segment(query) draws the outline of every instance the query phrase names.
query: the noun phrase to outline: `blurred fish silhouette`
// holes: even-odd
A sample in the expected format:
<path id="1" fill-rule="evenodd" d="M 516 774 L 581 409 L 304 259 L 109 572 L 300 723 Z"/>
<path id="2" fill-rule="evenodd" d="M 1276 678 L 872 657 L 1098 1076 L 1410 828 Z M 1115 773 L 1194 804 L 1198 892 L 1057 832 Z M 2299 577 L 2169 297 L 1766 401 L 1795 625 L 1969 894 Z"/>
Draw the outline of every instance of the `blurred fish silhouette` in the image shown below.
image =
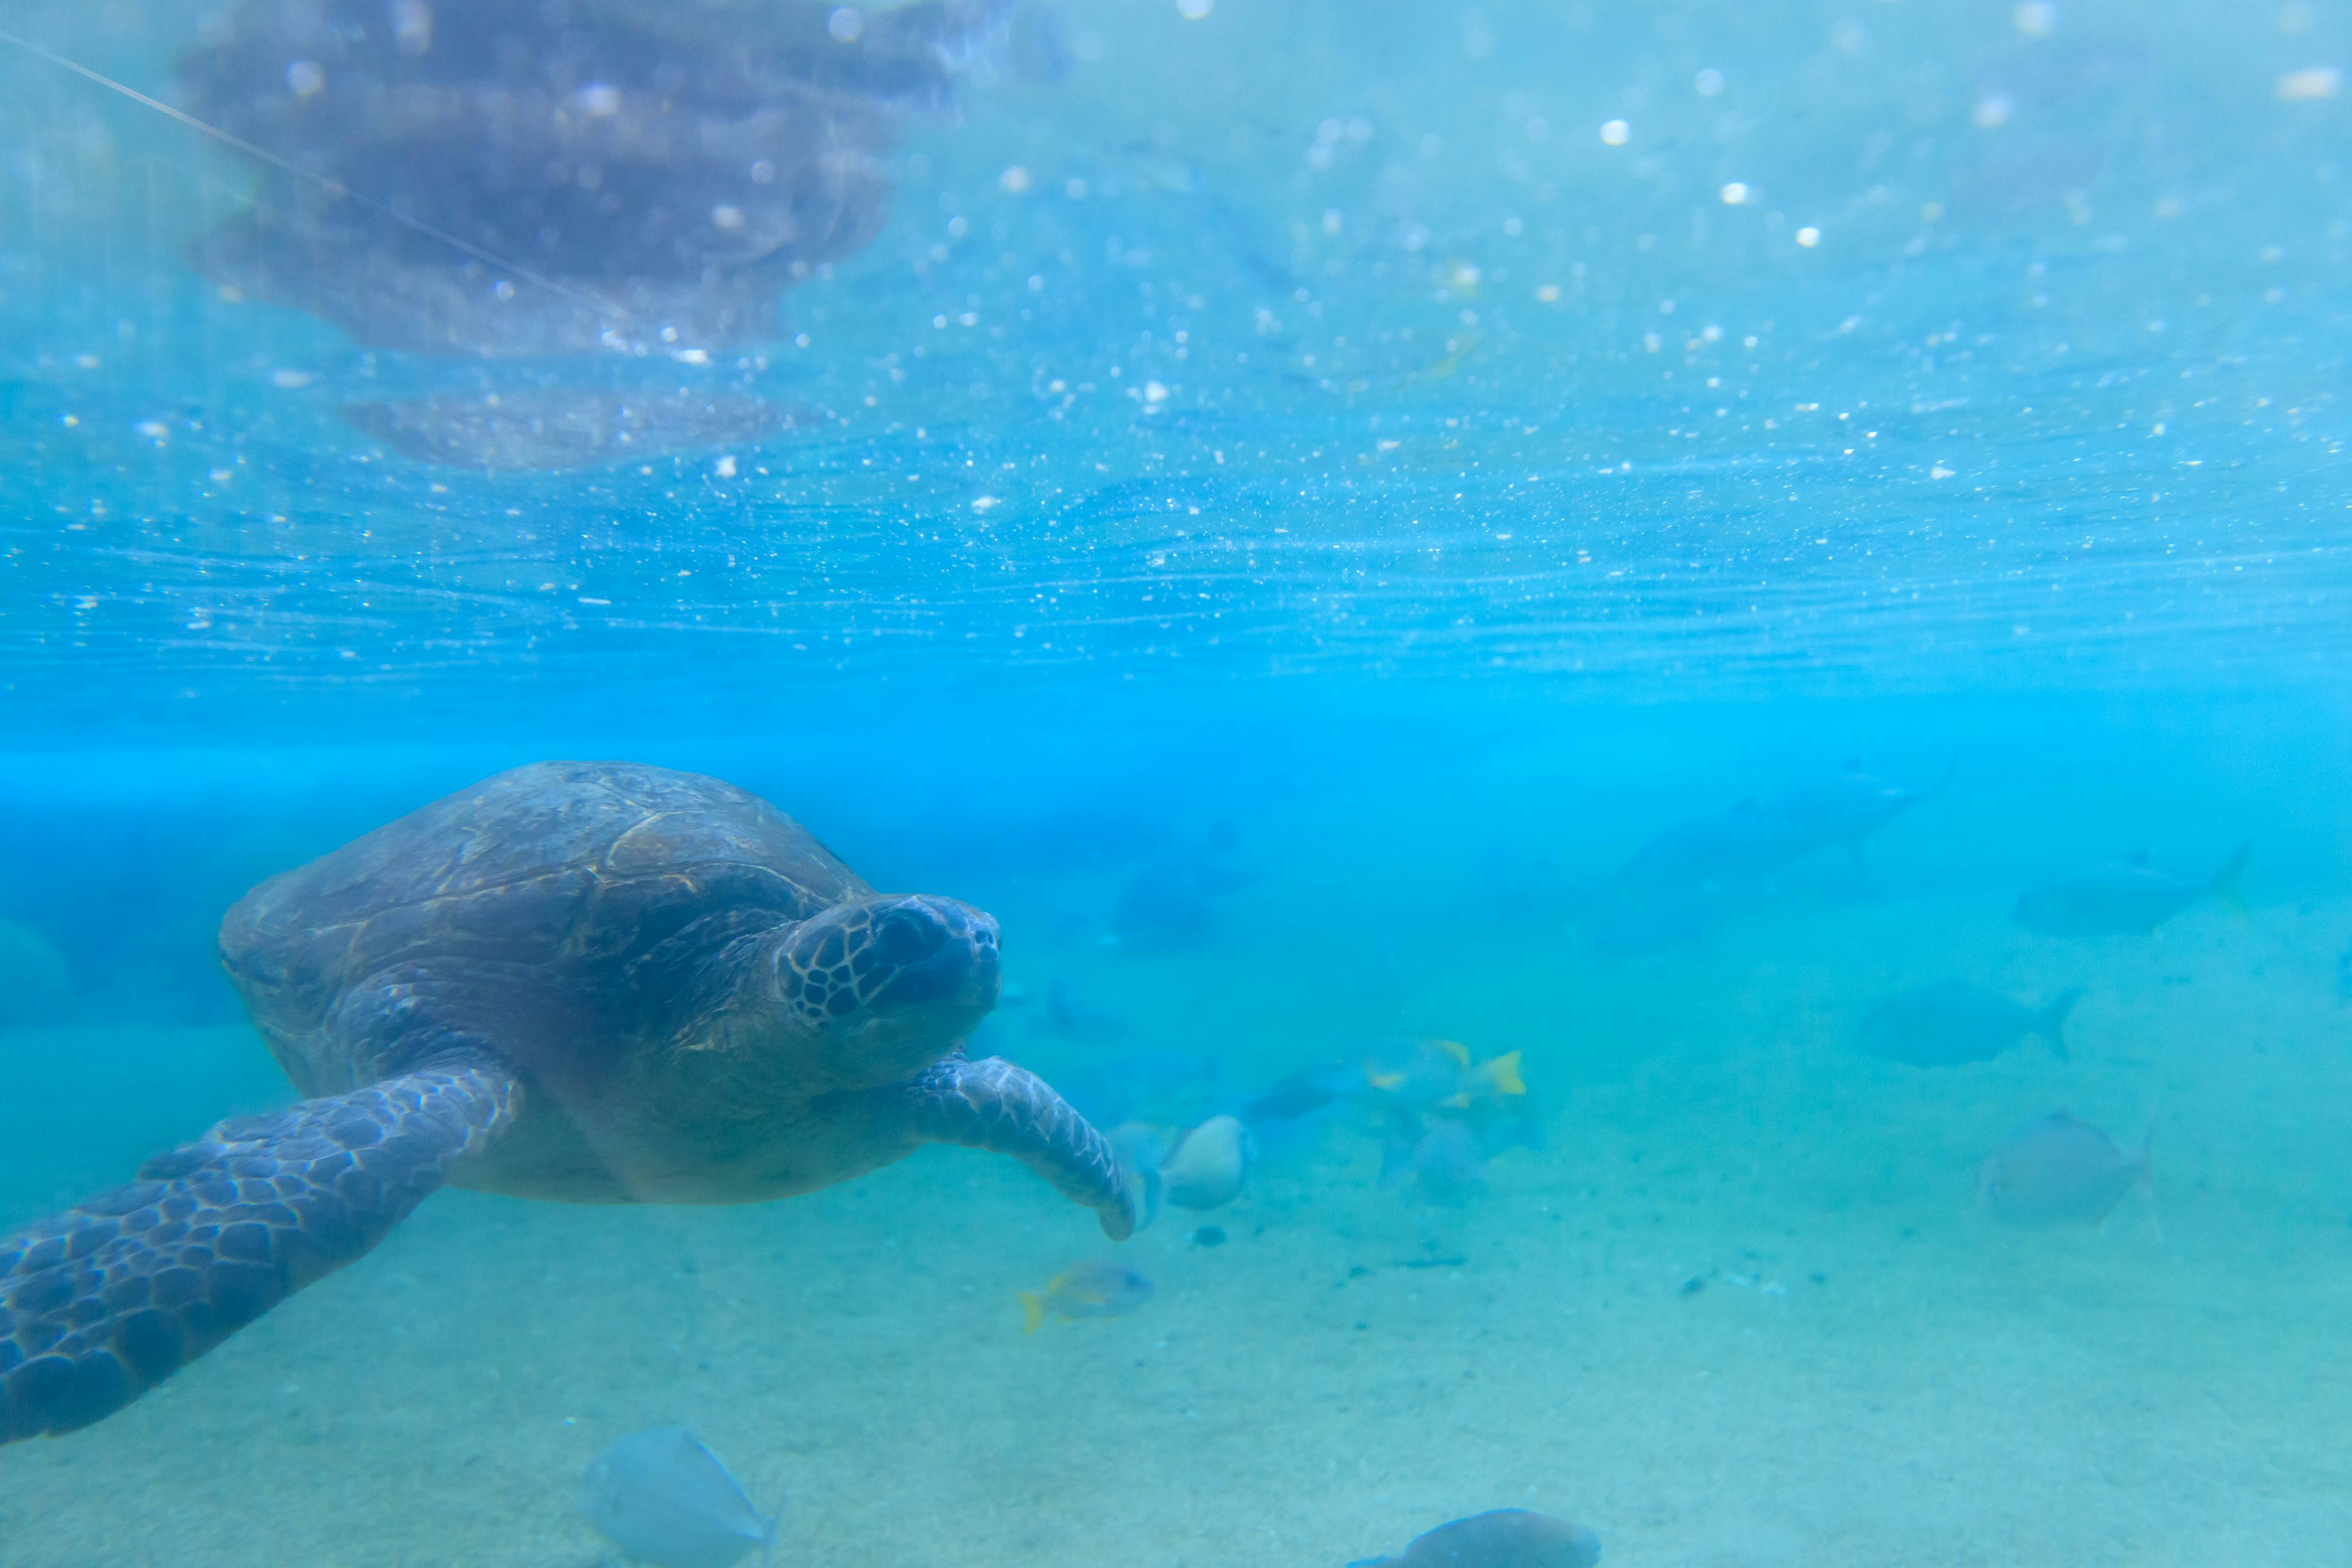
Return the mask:
<path id="1" fill-rule="evenodd" d="M 1942 1067 L 1991 1059 L 2032 1034 L 2045 1038 L 2060 1058 L 2066 1058 L 2062 1026 L 2084 993 L 2080 987 L 2067 989 L 2037 1012 L 2001 995 L 1957 980 L 1906 990 L 1878 1006 L 1863 1022 L 1860 1039 L 1864 1051 L 1885 1059 L 1924 1067 Z"/>
<path id="2" fill-rule="evenodd" d="M 1768 803 L 1767 814 L 1778 823 L 1781 836 L 1801 854 L 1833 846 L 1844 847 L 1858 871 L 1864 871 L 1863 847 L 1868 837 L 1906 812 L 1947 790 L 1958 770 L 1956 758 L 1934 784 L 1919 789 L 1894 784 L 1866 773 L 1860 759 L 1852 759 L 1839 774 L 1789 789 Z"/>
<path id="3" fill-rule="evenodd" d="M 2038 933 L 2065 935 L 2147 934 L 2187 908 L 2210 899 L 2237 905 L 2239 886 L 2251 855 L 2251 844 L 2242 844 L 2216 873 L 2201 882 L 2154 868 L 2142 855 L 2123 865 L 2105 867 L 2032 888 L 2021 896 L 2015 910 L 2016 923 Z"/>
<path id="4" fill-rule="evenodd" d="M 1062 1078 L 1066 1099 L 1098 1127 L 1145 1119 L 1157 1122 L 1181 1122 L 1199 1116 L 1218 1096 L 1223 1065 L 1213 1056 L 1138 1045 Z"/>
<path id="5" fill-rule="evenodd" d="M 1606 950 L 1631 951 L 1696 939 L 1737 894 L 1759 890 L 1769 878 L 1820 849 L 1842 846 L 1863 871 L 1862 847 L 1872 834 L 1949 785 L 1957 763 L 1933 785 L 1920 789 L 1892 784 L 1864 771 L 1858 759 L 1834 777 L 1801 784 L 1769 796 L 1753 796 L 1671 825 L 1643 843 L 1625 863 L 1585 895 L 1577 922 L 1590 939 Z"/>
<path id="6" fill-rule="evenodd" d="M 1113 930 L 1123 943 L 1162 950 L 1192 946 L 1205 939 L 1215 925 L 1223 899 L 1255 881 L 1255 874 L 1231 867 L 1228 858 L 1239 837 L 1230 823 L 1215 823 L 1201 844 L 1164 856 L 1137 872 L 1123 888 L 1113 912 Z"/>
<path id="7" fill-rule="evenodd" d="M 1149 1301 L 1154 1290 L 1152 1281 L 1137 1270 L 1113 1260 L 1097 1260 L 1079 1264 L 1055 1277 L 1041 1291 L 1018 1294 L 1024 1313 L 1024 1333 L 1034 1334 L 1050 1316 L 1072 1321 L 1119 1316 Z"/>
<path id="8" fill-rule="evenodd" d="M 2105 1131 L 2062 1109 L 2020 1126 L 1980 1166 L 1977 1187 L 1979 1203 L 2001 1224 L 2035 1228 L 2102 1226 L 2126 1194 L 2137 1189 L 2147 1194 L 2153 1216 L 2152 1152 L 2153 1116 L 2137 1151 L 2125 1149 Z"/>
<path id="9" fill-rule="evenodd" d="M 1363 1082 L 1360 1063 L 1337 1059 L 1297 1069 L 1276 1080 L 1248 1103 L 1244 1111 L 1244 1120 L 1254 1122 L 1296 1120 L 1324 1109 L 1344 1099 Z"/>
<path id="10" fill-rule="evenodd" d="M 1384 1148 L 1381 1182 L 1383 1186 L 1399 1187 L 1411 1180 L 1424 1195 L 1441 1204 L 1459 1204 L 1485 1189 L 1486 1154 L 1476 1133 L 1462 1121 L 1447 1119 L 1435 1121 L 1414 1136 L 1403 1127 L 1393 1131 Z"/>
<path id="11" fill-rule="evenodd" d="M 1066 976 L 1056 974 L 1049 980 L 1044 1006 L 1030 1025 L 1033 1030 L 1083 1041 L 1106 1041 L 1118 1038 L 1126 1033 L 1126 1024 L 1117 1014 L 1095 1005 L 1084 998 Z"/>
<path id="12" fill-rule="evenodd" d="M 1509 1509 L 1493 1510 L 1450 1521 L 1415 1538 L 1402 1554 L 1361 1560 L 1348 1568 L 1593 1568 L 1601 1557 L 1600 1541 L 1591 1531 L 1571 1522 L 1528 1510 Z"/>
<path id="13" fill-rule="evenodd" d="M 659 1428 L 633 1433 L 617 1440 L 591 1462 L 583 1477 L 577 1505 L 583 1517 L 631 1560 L 657 1568 L 728 1568 L 755 1548 L 772 1557 L 778 1520 L 761 1514 L 720 1461 L 687 1428 Z"/>

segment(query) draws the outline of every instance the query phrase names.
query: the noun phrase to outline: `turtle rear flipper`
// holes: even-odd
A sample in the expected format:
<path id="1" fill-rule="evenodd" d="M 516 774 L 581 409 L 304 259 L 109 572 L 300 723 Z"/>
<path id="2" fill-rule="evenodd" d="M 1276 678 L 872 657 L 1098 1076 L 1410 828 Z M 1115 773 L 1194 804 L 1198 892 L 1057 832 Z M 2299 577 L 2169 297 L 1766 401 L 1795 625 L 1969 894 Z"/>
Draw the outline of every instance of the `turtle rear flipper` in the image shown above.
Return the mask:
<path id="1" fill-rule="evenodd" d="M 959 1056 L 939 1062 L 908 1084 L 886 1091 L 906 1112 L 919 1140 L 985 1149 L 1019 1157 L 1071 1200 L 1095 1209 L 1105 1234 L 1124 1241 L 1135 1229 L 1137 1216 L 1132 1186 L 1112 1143 L 1040 1078 L 1003 1058 L 967 1059 Z"/>
<path id="2" fill-rule="evenodd" d="M 136 1181 L 97 1195 L 0 1243 L 0 1443 L 71 1431 L 111 1414 L 305 1285 L 364 1254 L 443 1181 L 454 1162 L 482 1148 L 511 1124 L 520 1105 L 520 1084 L 497 1065 L 442 1065 L 269 1114 L 222 1122 L 205 1138 L 148 1160 Z"/>

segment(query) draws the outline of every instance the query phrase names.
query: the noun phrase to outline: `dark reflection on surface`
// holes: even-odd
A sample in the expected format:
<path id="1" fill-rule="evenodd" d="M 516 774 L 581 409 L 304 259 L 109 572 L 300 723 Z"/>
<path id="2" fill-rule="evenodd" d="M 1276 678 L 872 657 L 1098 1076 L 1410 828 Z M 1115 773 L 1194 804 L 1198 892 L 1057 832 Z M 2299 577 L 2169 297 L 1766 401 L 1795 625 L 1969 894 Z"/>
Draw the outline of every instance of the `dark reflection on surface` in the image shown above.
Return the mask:
<path id="1" fill-rule="evenodd" d="M 867 15 L 815 3 L 678 5 L 640 0 L 249 0 L 180 62 L 184 96 L 192 113 L 331 183 L 269 171 L 254 206 L 198 242 L 195 265 L 217 284 L 323 316 L 372 347 L 509 357 L 660 344 L 719 349 L 774 337 L 782 288 L 869 242 L 886 220 L 890 186 L 883 165 L 913 113 L 948 106 L 960 71 L 1003 49 L 1010 0 L 939 0 Z M 467 254 L 444 235 L 509 265 Z"/>

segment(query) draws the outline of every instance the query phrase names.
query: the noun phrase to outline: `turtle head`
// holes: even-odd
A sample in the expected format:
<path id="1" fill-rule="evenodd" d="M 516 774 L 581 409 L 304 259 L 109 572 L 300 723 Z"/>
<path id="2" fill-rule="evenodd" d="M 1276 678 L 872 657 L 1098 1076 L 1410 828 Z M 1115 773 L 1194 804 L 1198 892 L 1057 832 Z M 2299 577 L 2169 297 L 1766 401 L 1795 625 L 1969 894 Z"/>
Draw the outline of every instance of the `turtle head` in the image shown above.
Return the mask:
<path id="1" fill-rule="evenodd" d="M 834 906 L 795 927 L 774 950 L 775 994 L 795 1033 L 827 1042 L 826 1058 L 840 1071 L 844 1085 L 892 1083 L 952 1052 L 997 1003 L 1000 983 L 997 922 L 992 917 L 961 901 L 928 894 L 857 899 Z"/>

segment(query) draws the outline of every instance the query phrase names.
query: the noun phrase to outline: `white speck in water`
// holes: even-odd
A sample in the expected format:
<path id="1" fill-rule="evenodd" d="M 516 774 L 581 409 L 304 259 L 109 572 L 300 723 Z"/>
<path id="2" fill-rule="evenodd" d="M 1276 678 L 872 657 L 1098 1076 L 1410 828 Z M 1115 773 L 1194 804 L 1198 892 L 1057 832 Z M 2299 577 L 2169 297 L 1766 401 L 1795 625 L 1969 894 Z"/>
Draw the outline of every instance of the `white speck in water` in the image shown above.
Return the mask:
<path id="1" fill-rule="evenodd" d="M 2336 67 L 2300 68 L 2279 77 L 2275 89 L 2277 98 L 2284 101 L 2312 101 L 2334 97 L 2341 88 L 2343 72 Z"/>

